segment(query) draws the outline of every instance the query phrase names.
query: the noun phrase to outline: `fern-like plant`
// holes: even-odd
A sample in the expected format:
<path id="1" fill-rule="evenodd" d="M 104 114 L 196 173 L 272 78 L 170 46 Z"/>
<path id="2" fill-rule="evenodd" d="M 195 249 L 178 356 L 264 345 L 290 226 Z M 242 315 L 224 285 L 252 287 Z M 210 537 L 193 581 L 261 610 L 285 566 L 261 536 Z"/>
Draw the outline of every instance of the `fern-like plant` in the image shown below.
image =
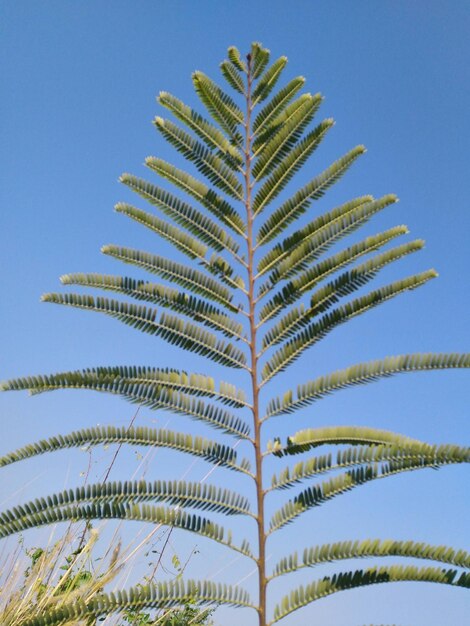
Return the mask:
<path id="1" fill-rule="evenodd" d="M 396 244 L 394 240 L 408 233 L 406 226 L 396 226 L 342 247 L 331 248 L 397 200 L 394 195 L 359 197 L 301 223 L 297 220 L 342 177 L 366 149 L 357 145 L 299 188 L 291 189 L 290 183 L 333 126 L 332 118 L 311 124 L 323 100 L 320 94 L 301 93 L 305 80 L 299 76 L 276 89 L 288 59 L 284 56 L 271 63 L 269 50 L 254 42 L 246 59 L 232 46 L 220 68 L 231 96 L 201 71 L 192 75 L 195 91 L 206 111 L 205 117 L 168 92 L 160 93 L 158 100 L 173 118 L 155 118 L 155 129 L 203 176 L 204 181 L 160 158 L 148 157 L 145 165 L 164 182 L 164 186 L 124 173 L 120 181 L 153 206 L 151 213 L 128 203 L 117 204 L 116 210 L 167 240 L 190 261 L 185 263 L 149 252 L 113 245 L 104 246 L 103 253 L 166 281 L 161 283 L 126 275 L 72 274 L 62 276 L 62 284 L 110 291 L 111 297 L 54 293 L 43 296 L 45 301 L 103 313 L 137 329 L 222 365 L 229 372 L 234 368 L 246 372 L 247 388 L 215 381 L 209 375 L 156 366 L 110 366 L 12 380 L 3 384 L 3 390 L 27 390 L 38 393 L 55 389 L 78 388 L 117 394 L 142 406 L 169 411 L 204 422 L 221 431 L 226 442 L 168 430 L 104 427 L 81 430 L 28 445 L 0 459 L 1 466 L 62 448 L 110 443 L 168 447 L 201 458 L 244 477 L 248 494 L 254 483 L 256 502 L 227 488 L 174 481 L 98 484 L 36 500 L 0 514 L 0 537 L 57 521 L 114 518 L 159 523 L 197 533 L 253 560 L 258 572 L 258 598 L 252 601 L 245 590 L 211 582 L 181 581 L 141 587 L 49 611 L 42 619 L 30 619 L 23 626 L 52 625 L 84 617 L 92 619 L 116 611 L 179 605 L 195 598 L 201 604 L 219 603 L 255 609 L 261 626 L 271 625 L 312 602 L 345 589 L 396 581 L 424 581 L 470 587 L 470 554 L 449 548 L 408 541 L 354 540 L 305 548 L 303 555 L 284 554 L 269 571 L 266 561 L 266 542 L 302 514 L 365 483 L 404 472 L 470 461 L 470 448 L 453 445 L 432 445 L 391 432 L 359 426 L 313 427 L 293 434 L 286 441 L 267 432 L 276 416 L 292 414 L 345 387 L 370 383 L 399 373 L 470 367 L 469 354 L 407 354 L 357 364 L 299 384 L 297 389 L 278 395 L 272 384 L 277 376 L 338 326 L 404 292 L 422 286 L 437 275 L 432 269 L 370 289 L 369 284 L 388 265 L 423 248 L 422 239 Z M 421 558 L 436 565 L 379 565 L 357 570 L 343 570 L 290 591 L 267 615 L 267 591 L 272 580 L 320 563 L 386 556 Z M 249 517 L 257 529 L 257 545 L 233 542 L 230 530 L 211 521 L 210 512 Z M 264 469 L 267 458 L 282 459 L 308 452 L 314 453 L 275 474 L 268 483 Z M 268 520 L 264 505 L 273 492 L 300 487 Z M 238 439 L 252 447 L 251 459 L 240 459 L 233 445 Z M 337 454 L 316 452 L 324 446 L 337 446 Z M 191 200 L 176 195 L 166 187 L 175 187 Z"/>

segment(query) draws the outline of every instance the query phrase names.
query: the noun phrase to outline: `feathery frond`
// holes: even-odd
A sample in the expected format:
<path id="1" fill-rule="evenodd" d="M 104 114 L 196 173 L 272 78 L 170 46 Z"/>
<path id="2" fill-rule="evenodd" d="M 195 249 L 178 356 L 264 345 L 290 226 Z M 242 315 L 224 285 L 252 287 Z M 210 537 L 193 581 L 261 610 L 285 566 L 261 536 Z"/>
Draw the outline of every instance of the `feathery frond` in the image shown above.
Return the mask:
<path id="1" fill-rule="evenodd" d="M 241 153 L 220 130 L 178 99 L 167 92 L 160 92 L 158 102 L 173 113 L 178 119 L 184 123 L 200 137 L 209 147 L 217 149 L 220 155 L 234 171 L 238 171 L 243 160 Z"/>
<path id="2" fill-rule="evenodd" d="M 160 209 L 173 220 L 187 229 L 215 250 L 220 251 L 227 250 L 235 256 L 239 249 L 238 244 L 221 228 L 211 219 L 181 200 L 162 189 L 130 174 L 122 174 L 119 180 L 152 204 Z"/>
<path id="3" fill-rule="evenodd" d="M 237 144 L 241 143 L 241 137 L 236 132 L 238 125 L 243 124 L 244 117 L 242 112 L 231 98 L 225 93 L 209 78 L 203 73 L 198 71 L 193 73 L 192 79 L 195 90 L 201 101 L 212 116 Z"/>
<path id="4" fill-rule="evenodd" d="M 341 560 L 360 558 L 383 557 L 395 556 L 431 560 L 460 567 L 470 568 L 470 554 L 463 550 L 457 550 L 443 545 L 435 546 L 423 542 L 392 540 L 369 539 L 365 540 L 344 541 L 320 545 L 305 549 L 301 561 L 296 553 L 281 559 L 275 566 L 272 577 L 273 578 L 305 568 L 309 568 L 324 563 L 329 563 Z"/>
<path id="5" fill-rule="evenodd" d="M 111 389 L 115 386 L 117 390 L 120 384 L 151 384 L 197 397 L 210 397 L 230 406 L 238 408 L 249 407 L 244 390 L 240 389 L 229 383 L 220 382 L 218 390 L 213 378 L 207 375 L 191 373 L 176 369 L 139 366 L 115 366 L 91 368 L 80 370 L 63 372 L 51 375 L 34 376 L 14 379 L 0 383 L 2 390 L 29 390 L 33 395 L 57 389 L 77 389 L 104 390 Z"/>
<path id="6" fill-rule="evenodd" d="M 334 184 L 349 168 L 354 163 L 357 158 L 365 152 L 364 146 L 357 146 L 334 163 L 318 176 L 308 183 L 278 208 L 262 226 L 259 231 L 257 239 L 257 245 L 263 245 L 272 240 L 286 228 L 291 223 L 306 211 L 311 201 L 321 198 L 325 194 L 326 190 Z"/>
<path id="7" fill-rule="evenodd" d="M 240 216 L 230 204 L 206 185 L 200 182 L 185 172 L 167 163 L 161 159 L 153 157 L 148 157 L 145 162 L 148 167 L 157 173 L 162 177 L 168 180 L 176 186 L 193 197 L 221 221 L 226 225 L 233 229 L 238 235 L 244 235 L 246 228 L 244 223 Z"/>
<path id="8" fill-rule="evenodd" d="M 127 504 L 151 502 L 162 502 L 178 508 L 189 507 L 229 515 L 250 515 L 249 501 L 243 495 L 212 485 L 181 481 L 159 481 L 148 482 L 144 480 L 136 481 L 97 483 L 79 487 L 74 490 L 69 489 L 43 498 L 39 498 L 6 511 L 0 512 L 0 525 L 7 525 L 14 520 L 25 520 L 39 513 L 74 505 L 95 504 L 99 505 L 112 504 Z"/>
<path id="9" fill-rule="evenodd" d="M 337 390 L 352 386 L 364 384 L 395 375 L 402 372 L 412 372 L 459 368 L 470 368 L 470 354 L 466 353 L 460 354 L 451 353 L 433 354 L 415 354 L 387 357 L 383 359 L 354 365 L 325 376 L 320 377 L 315 380 L 298 386 L 296 397 L 289 391 L 282 398 L 278 397 L 270 402 L 267 409 L 267 416 L 271 416 L 292 413 L 298 409 L 309 405 L 319 399 Z"/>
<path id="10" fill-rule="evenodd" d="M 223 162 L 221 158 L 195 140 L 187 133 L 171 122 L 160 117 L 156 117 L 154 121 L 154 125 L 161 135 L 181 153 L 186 159 L 194 164 L 200 172 L 206 176 L 210 182 L 229 195 L 238 200 L 243 200 L 243 189 L 241 184 L 231 169 Z"/>
<path id="11" fill-rule="evenodd" d="M 319 320 L 313 322 L 278 349 L 265 365 L 262 371 L 262 381 L 266 382 L 282 371 L 299 358 L 304 351 L 322 339 L 330 332 L 339 325 L 358 315 L 362 314 L 390 299 L 407 291 L 416 289 L 438 275 L 433 269 L 420 274 L 398 281 L 353 300 L 345 305 L 341 306 L 326 314 Z"/>
<path id="12" fill-rule="evenodd" d="M 143 609 L 156 609 L 183 606 L 189 602 L 196 602 L 202 605 L 214 605 L 225 604 L 230 606 L 254 608 L 247 592 L 239 587 L 207 581 L 198 581 L 177 579 L 170 582 L 160 582 L 156 584 L 140 584 L 125 591 L 112 592 L 108 594 L 103 593 L 86 602 L 81 599 L 77 599 L 72 603 L 63 605 L 58 608 L 48 610 L 43 616 L 31 618 L 24 622 L 22 626 L 58 626 L 67 622 L 87 619 L 95 621 L 101 617 L 124 611 L 139 611 Z"/>
<path id="13" fill-rule="evenodd" d="M 146 427 L 131 427 L 97 426 L 73 432 L 67 435 L 59 435 L 27 445 L 0 458 L 0 467 L 2 467 L 49 452 L 71 448 L 81 448 L 100 445 L 115 444 L 125 444 L 149 447 L 163 447 L 190 454 L 219 466 L 246 473 L 250 472 L 250 463 L 244 459 L 238 465 L 236 452 L 233 448 L 199 436 L 176 432 L 165 429 L 153 429 Z"/>
<path id="14" fill-rule="evenodd" d="M 284 468 L 280 473 L 272 477 L 271 486 L 268 491 L 279 489 L 287 489 L 314 476 L 338 470 L 357 467 L 362 465 L 392 462 L 407 463 L 413 463 L 422 466 L 441 466 L 470 460 L 470 453 L 469 448 L 451 445 L 432 446 L 428 444 L 410 441 L 396 444 L 370 444 L 361 446 L 356 444 L 348 448 L 338 450 L 335 462 L 331 453 L 312 457 L 293 466 Z M 278 441 L 274 441 L 274 446 L 279 447 Z M 358 427 L 349 427 L 352 432 Z M 354 439 L 350 442 L 354 444 Z"/>
<path id="15" fill-rule="evenodd" d="M 270 524 L 270 533 L 277 531 L 293 521 L 303 513 L 355 488 L 377 479 L 392 476 L 399 473 L 426 468 L 457 463 L 470 463 L 470 449 L 466 448 L 460 456 L 451 455 L 443 459 L 435 457 L 430 459 L 424 455 L 418 458 L 398 459 L 385 464 L 380 467 L 376 464 L 365 465 L 345 472 L 311 487 L 307 488 L 294 498 L 290 500 L 273 514 Z"/>
<path id="16" fill-rule="evenodd" d="M 240 68 L 238 68 L 230 61 L 225 60 L 220 64 L 220 68 L 223 76 L 231 87 L 236 90 L 239 94 L 245 95 L 245 86 L 242 78 L 239 73 Z"/>
<path id="17" fill-rule="evenodd" d="M 0 537 L 4 538 L 31 528 L 54 524 L 67 521 L 90 521 L 98 519 L 117 519 L 144 522 L 180 528 L 210 539 L 244 555 L 252 558 L 250 548 L 245 540 L 239 547 L 231 543 L 231 534 L 219 525 L 208 519 L 195 514 L 189 514 L 180 509 L 173 509 L 145 504 L 135 504 L 103 503 L 105 504 L 69 505 L 61 508 L 42 511 L 23 518 L 15 518 L 11 521 L 4 523 L 0 523 Z"/>
<path id="18" fill-rule="evenodd" d="M 101 313 L 111 316 L 126 324 L 143 332 L 161 337 L 170 343 L 191 352 L 195 352 L 228 367 L 246 368 L 246 359 L 243 353 L 232 344 L 219 339 L 211 333 L 201 329 L 190 322 L 185 322 L 177 317 L 168 315 L 164 311 L 157 320 L 157 310 L 105 298 L 95 298 L 91 296 L 72 294 L 46 294 L 41 298 L 45 302 L 50 302 Z"/>
<path id="19" fill-rule="evenodd" d="M 144 301 L 159 305 L 185 315 L 196 321 L 221 332 L 228 337 L 234 337 L 238 339 L 243 339 L 243 326 L 237 321 L 213 305 L 196 297 L 167 286 L 127 277 L 113 276 L 97 274 L 70 274 L 59 277 L 63 285 L 77 285 L 109 291 L 132 297 L 140 301 Z"/>
<path id="20" fill-rule="evenodd" d="M 255 135 L 268 128 L 280 114 L 292 99 L 305 84 L 305 77 L 297 77 L 291 81 L 274 96 L 268 104 L 266 104 L 256 117 L 253 123 L 253 130 Z"/>
<path id="21" fill-rule="evenodd" d="M 270 624 L 276 623 L 296 610 L 308 605 L 314 601 L 340 591 L 382 583 L 390 582 L 413 581 L 438 583 L 461 587 L 470 588 L 470 574 L 466 573 L 458 574 L 456 570 L 446 570 L 434 567 L 398 566 L 375 567 L 363 570 L 344 572 L 320 579 L 304 587 L 297 588 L 288 595 L 283 597 L 280 604 L 275 607 L 273 620 Z"/>
<path id="22" fill-rule="evenodd" d="M 254 106 L 267 98 L 277 83 L 281 74 L 287 63 L 287 57 L 283 56 L 276 60 L 266 71 L 257 83 L 252 95 L 252 105 Z"/>

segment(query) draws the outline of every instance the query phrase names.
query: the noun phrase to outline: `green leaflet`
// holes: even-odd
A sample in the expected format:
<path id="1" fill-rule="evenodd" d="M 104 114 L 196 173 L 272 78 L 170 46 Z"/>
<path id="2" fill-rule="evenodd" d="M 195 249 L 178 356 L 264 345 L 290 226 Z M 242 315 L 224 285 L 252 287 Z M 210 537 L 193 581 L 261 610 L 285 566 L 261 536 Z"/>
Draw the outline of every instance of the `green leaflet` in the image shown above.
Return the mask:
<path id="1" fill-rule="evenodd" d="M 145 199 L 160 209 L 177 223 L 183 226 L 217 251 L 229 250 L 233 255 L 238 252 L 239 246 L 230 236 L 211 219 L 162 189 L 151 184 L 144 180 L 128 174 L 124 174 L 119 178 L 122 182 Z"/>
<path id="2" fill-rule="evenodd" d="M 337 426 L 335 427 L 326 427 L 313 429 L 309 428 L 298 432 L 294 435 L 288 438 L 286 443 L 283 447 L 278 439 L 268 443 L 267 450 L 278 457 L 294 455 L 305 452 L 321 445 L 342 444 L 365 445 L 363 444 L 375 445 L 379 444 L 409 446 L 416 444 L 423 445 L 423 442 L 418 441 L 390 431 L 386 431 L 367 427 L 347 426 Z"/>
<path id="3" fill-rule="evenodd" d="M 383 359 L 355 365 L 318 378 L 315 380 L 298 386 L 296 396 L 290 390 L 282 397 L 273 398 L 267 406 L 267 417 L 283 414 L 290 414 L 298 409 L 309 405 L 319 399 L 337 390 L 351 386 L 369 383 L 402 372 L 409 372 L 456 368 L 470 368 L 470 354 L 443 353 L 439 354 L 417 354 L 394 356 Z"/>
<path id="4" fill-rule="evenodd" d="M 88 484 L 74 490 L 70 489 L 42 498 L 36 499 L 25 504 L 6 511 L 0 512 L 0 526 L 18 520 L 25 520 L 39 513 L 73 505 L 94 504 L 104 505 L 106 503 L 122 504 L 152 502 L 161 502 L 177 507 L 188 507 L 222 513 L 229 516 L 242 514 L 246 515 L 250 513 L 249 501 L 242 495 L 213 485 L 182 481 L 159 481 L 148 482 L 144 480 Z"/>
<path id="5" fill-rule="evenodd" d="M 210 114 L 239 146 L 241 142 L 236 132 L 238 126 L 244 122 L 244 116 L 242 112 L 231 98 L 218 87 L 214 82 L 201 72 L 198 71 L 193 73 L 192 77 L 195 90 L 201 101 L 205 106 Z"/>
<path id="6" fill-rule="evenodd" d="M 101 445 L 126 443 L 130 445 L 163 447 L 190 454 L 203 459 L 215 465 L 246 473 L 251 469 L 248 461 L 244 459 L 237 465 L 237 453 L 233 448 L 205 438 L 184 433 L 180 433 L 164 429 L 153 429 L 146 427 L 133 427 L 97 426 L 76 431 L 66 435 L 60 435 L 29 444 L 0 458 L 0 467 L 5 466 L 49 452 L 71 448 L 80 448 Z M 2 390 L 11 390 L 18 389 L 17 380 L 2 383 Z"/>
<path id="7" fill-rule="evenodd" d="M 262 372 L 263 381 L 266 382 L 279 373 L 283 371 L 307 349 L 322 339 L 337 326 L 344 323 L 353 317 L 361 314 L 406 291 L 415 289 L 433 278 L 438 277 L 435 269 L 398 281 L 379 289 L 375 290 L 364 296 L 358 298 L 328 313 L 319 320 L 313 322 L 278 349 L 265 365 Z"/>
<path id="8" fill-rule="evenodd" d="M 202 138 L 209 147 L 218 149 L 220 154 L 226 161 L 229 166 L 235 171 L 239 170 L 241 164 L 243 159 L 241 153 L 219 129 L 208 122 L 204 118 L 182 102 L 167 92 L 160 92 L 158 102 L 172 112 L 178 119 L 184 123 L 201 138 Z"/>
<path id="9" fill-rule="evenodd" d="M 342 175 L 346 172 L 359 156 L 365 152 L 364 146 L 358 146 L 339 159 L 323 172 L 303 187 L 279 207 L 262 226 L 259 231 L 257 239 L 258 245 L 263 245 L 273 239 L 286 228 L 289 224 L 295 220 L 306 211 L 311 201 L 318 199 L 324 195 L 327 189 L 340 179 Z"/>
<path id="10" fill-rule="evenodd" d="M 179 509 L 172 509 L 144 504 L 136 504 L 130 505 L 115 503 L 106 503 L 102 505 L 98 504 L 82 505 L 71 505 L 56 509 L 50 509 L 36 513 L 23 519 L 18 518 L 6 523 L 0 523 L 0 537 L 4 538 L 23 531 L 29 528 L 69 521 L 105 519 L 115 519 L 140 521 L 174 527 L 189 531 L 210 539 L 246 556 L 252 556 L 248 545 L 245 541 L 239 548 L 231 543 L 230 534 L 219 525 L 198 515 L 189 514 Z"/>
<path id="11" fill-rule="evenodd" d="M 470 460 L 470 449 L 452 445 L 432 446 L 428 444 L 410 441 L 392 444 L 376 444 L 370 443 L 361 446 L 351 438 L 352 447 L 337 450 L 335 462 L 331 453 L 311 457 L 304 461 L 300 461 L 291 467 L 285 467 L 280 473 L 273 475 L 269 491 L 277 489 L 287 489 L 314 476 L 342 469 L 357 467 L 361 465 L 391 462 L 426 464 L 431 466 L 459 462 L 463 460 Z M 274 441 L 273 445 L 275 450 L 279 448 L 280 442 Z M 353 432 L 358 427 L 350 427 Z"/>
<path id="12" fill-rule="evenodd" d="M 279 530 L 297 518 L 303 513 L 355 488 L 377 479 L 391 476 L 403 472 L 456 463 L 470 463 L 470 451 L 468 448 L 458 459 L 453 455 L 448 458 L 440 459 L 436 457 L 430 458 L 425 455 L 415 458 L 394 460 L 379 467 L 375 464 L 367 465 L 350 470 L 306 489 L 284 505 L 273 514 L 270 524 L 270 534 Z"/>
<path id="13" fill-rule="evenodd" d="M 272 271 L 268 281 L 260 287 L 260 294 L 268 290 L 278 282 L 308 268 L 312 261 L 316 260 L 334 244 L 357 229 L 368 221 L 378 212 L 397 201 L 394 195 L 390 194 L 374 201 L 370 196 L 355 199 L 316 219 L 273 248 L 263 260 L 263 267 L 260 271 L 260 275 L 271 269 L 277 259 L 277 265 Z"/>
<path id="14" fill-rule="evenodd" d="M 435 546 L 422 542 L 393 540 L 368 539 L 364 540 L 344 541 L 320 545 L 305 549 L 301 561 L 296 553 L 282 559 L 276 564 L 272 578 L 277 577 L 307 567 L 311 567 L 323 563 L 356 558 L 384 557 L 395 556 L 432 560 L 461 567 L 470 567 L 470 554 L 462 550 L 457 550 L 443 545 Z"/>
<path id="15" fill-rule="evenodd" d="M 239 69 L 230 61 L 225 60 L 220 64 L 220 68 L 223 76 L 231 87 L 240 93 L 240 94 L 245 95 L 245 86 L 242 78 L 239 73 Z"/>
<path id="16" fill-rule="evenodd" d="M 322 246 L 327 242 L 338 239 L 341 235 L 349 233 L 348 224 L 353 224 L 359 221 L 359 225 L 368 219 L 372 214 L 363 212 L 364 206 L 373 204 L 373 196 L 362 196 L 346 203 L 327 213 L 320 216 L 306 226 L 273 247 L 258 263 L 258 277 L 272 270 L 274 266 L 281 263 L 300 246 L 307 244 L 313 238 L 318 238 Z M 328 233 L 322 239 L 318 237 L 324 232 Z M 343 222 L 348 218 L 348 222 L 343 229 Z"/>
<path id="17" fill-rule="evenodd" d="M 114 388 L 119 389 L 119 384 L 153 384 L 157 387 L 161 387 L 182 392 L 197 397 L 205 396 L 218 400 L 227 405 L 239 408 L 249 407 L 244 391 L 229 383 L 220 382 L 218 388 L 213 378 L 207 375 L 191 373 L 169 368 L 159 368 L 143 366 L 118 366 L 106 367 L 102 366 L 83 370 L 68 371 L 50 375 L 20 378 L 4 383 L 6 390 L 14 390 L 26 389 L 35 394 L 55 389 L 74 388 L 85 389 L 85 388 L 105 390 Z"/>
<path id="18" fill-rule="evenodd" d="M 232 295 L 227 288 L 214 279 L 191 267 L 177 263 L 165 258 L 141 251 L 112 245 L 102 246 L 102 252 L 131 265 L 135 265 L 186 288 L 195 293 L 224 305 L 229 310 L 234 312 L 239 309 L 231 303 Z"/>
<path id="19" fill-rule="evenodd" d="M 222 159 L 206 148 L 194 139 L 187 133 L 171 122 L 160 117 L 156 117 L 154 121 L 155 127 L 166 140 L 170 143 L 189 161 L 195 164 L 198 170 L 208 178 L 210 182 L 218 187 L 236 199 L 243 200 L 243 188 L 240 182 L 231 169 L 224 163 Z"/>
<path id="20" fill-rule="evenodd" d="M 276 60 L 265 72 L 258 82 L 253 92 L 253 106 L 265 100 L 269 95 L 277 83 L 281 74 L 287 63 L 287 57 L 283 56 Z"/>
<path id="21" fill-rule="evenodd" d="M 165 239 L 170 242 L 178 249 L 188 256 L 193 259 L 204 259 L 208 249 L 206 245 L 168 222 L 126 203 L 119 203 L 115 205 L 115 211 L 124 215 L 145 226 Z"/>
<path id="22" fill-rule="evenodd" d="M 314 265 L 290 281 L 264 305 L 260 312 L 260 321 L 263 323 L 276 316 L 289 304 L 293 303 L 327 277 L 365 255 L 375 251 L 397 237 L 408 233 L 408 229 L 404 226 L 397 226 L 386 231 L 367 238 L 360 242 Z M 422 240 L 407 245 L 422 247 Z M 408 247 L 403 248 L 403 254 L 407 253 Z"/>
<path id="23" fill-rule="evenodd" d="M 146 160 L 146 165 L 151 169 L 193 197 L 225 224 L 234 230 L 239 234 L 244 235 L 246 228 L 242 219 L 235 209 L 225 200 L 211 189 L 188 174 L 160 159 L 149 157 Z"/>
<path id="24" fill-rule="evenodd" d="M 245 64 L 242 60 L 239 50 L 234 46 L 230 46 L 227 51 L 229 59 L 235 68 L 246 73 L 247 69 Z"/>
<path id="25" fill-rule="evenodd" d="M 172 344 L 208 357 L 216 362 L 231 367 L 246 368 L 246 360 L 244 354 L 237 348 L 231 344 L 218 339 L 215 335 L 203 330 L 189 322 L 185 322 L 179 318 L 162 313 L 157 320 L 157 310 L 105 298 L 96 298 L 74 294 L 46 294 L 42 297 L 42 301 L 70 306 L 87 310 L 104 313 L 143 332 L 159 336 Z"/>
<path id="26" fill-rule="evenodd" d="M 253 209 L 256 215 L 259 213 L 276 198 L 295 174 L 302 166 L 320 144 L 325 135 L 334 123 L 332 119 L 327 119 L 322 122 L 293 148 L 279 164 L 271 175 L 262 186 L 256 195 L 253 202 Z"/>
<path id="27" fill-rule="evenodd" d="M 305 84 L 305 79 L 302 77 L 297 77 L 291 81 L 274 96 L 268 104 L 266 104 L 256 117 L 253 124 L 253 130 L 255 134 L 258 134 L 269 126 L 283 110 L 291 100 Z"/>
<path id="28" fill-rule="evenodd" d="M 270 56 L 270 50 L 265 48 L 258 42 L 254 42 L 251 47 L 251 59 L 252 75 L 255 79 L 259 77 L 262 73 L 269 62 Z"/>
<path id="29" fill-rule="evenodd" d="M 258 181 L 268 175 L 278 166 L 300 138 L 304 130 L 313 117 L 322 102 L 322 98 L 320 94 L 306 94 L 299 99 L 292 113 L 288 107 L 282 116 L 286 118 L 281 125 L 279 129 L 269 141 L 259 149 L 256 161 L 252 171 L 254 179 Z"/>
<path id="30" fill-rule="evenodd" d="M 323 598 L 337 592 L 349 589 L 383 583 L 407 581 L 432 582 L 468 588 L 470 587 L 470 574 L 466 573 L 459 574 L 454 570 L 446 570 L 430 567 L 419 568 L 414 566 L 394 566 L 373 567 L 366 570 L 360 570 L 344 572 L 320 579 L 304 587 L 300 587 L 292 591 L 289 596 L 284 596 L 279 604 L 274 608 L 274 618 L 269 624 L 274 624 L 286 616 L 318 599 Z"/>
<path id="31" fill-rule="evenodd" d="M 138 585 L 127 590 L 117 592 L 103 593 L 86 602 L 81 597 L 68 604 L 62 604 L 61 608 L 50 609 L 40 617 L 36 617 L 26 620 L 22 626 L 58 626 L 66 621 L 92 618 L 95 622 L 101 616 L 133 610 L 169 608 L 184 605 L 197 599 L 198 604 L 205 605 L 214 605 L 225 604 L 230 606 L 254 608 L 251 603 L 248 593 L 240 587 L 206 581 L 182 580 L 178 578 L 167 582 L 161 582 L 153 584 Z"/>
<path id="32" fill-rule="evenodd" d="M 159 305 L 185 315 L 196 321 L 221 332 L 226 336 L 241 339 L 244 332 L 241 324 L 211 304 L 194 296 L 167 286 L 127 277 L 93 274 L 68 274 L 60 278 L 63 285 L 78 285 L 110 291 L 132 297 L 140 301 L 144 301 Z"/>

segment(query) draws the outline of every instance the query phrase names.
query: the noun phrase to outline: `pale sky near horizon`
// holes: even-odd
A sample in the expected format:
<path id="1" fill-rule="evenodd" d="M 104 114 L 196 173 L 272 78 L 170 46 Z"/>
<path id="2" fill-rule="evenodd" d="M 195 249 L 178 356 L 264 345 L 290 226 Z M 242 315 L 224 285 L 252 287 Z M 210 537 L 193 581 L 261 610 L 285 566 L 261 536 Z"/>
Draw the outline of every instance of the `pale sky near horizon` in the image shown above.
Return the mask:
<path id="1" fill-rule="evenodd" d="M 151 179 L 142 162 L 147 155 L 161 156 L 184 168 L 185 164 L 156 134 L 150 120 L 162 112 L 154 97 L 164 89 L 197 106 L 189 76 L 196 68 L 219 80 L 218 65 L 232 44 L 245 52 L 254 39 L 271 48 L 273 59 L 284 53 L 290 60 L 285 77 L 306 76 L 308 90 L 326 95 L 317 119 L 333 116 L 337 124 L 294 184 L 298 186 L 356 144 L 364 143 L 369 151 L 314 209 L 321 212 L 358 195 L 396 193 L 401 201 L 356 234 L 353 241 L 401 223 L 410 227 L 410 238 L 425 238 L 427 247 L 384 273 L 379 285 L 435 266 L 440 278 L 343 326 L 298 362 L 280 382 L 282 390 L 336 369 L 396 353 L 469 351 L 468 294 L 470 49 L 470 3 L 456 0 L 316 1 L 157 1 L 5 1 L 0 4 L 0 73 L 3 89 L 0 105 L 0 284 L 0 379 L 102 365 L 131 364 L 182 367 L 230 378 L 232 374 L 108 318 L 38 302 L 42 292 L 61 291 L 58 276 L 75 271 L 131 274 L 131 269 L 99 254 L 100 246 L 110 242 L 159 252 L 160 241 L 113 211 L 114 203 L 125 200 L 150 210 L 116 181 L 124 170 Z M 309 514 L 279 535 L 270 548 L 271 562 L 291 550 L 326 541 L 372 537 L 415 539 L 469 549 L 468 466 L 417 472 L 368 485 Z M 361 388 L 345 390 L 284 421 L 275 421 L 283 436 L 310 425 L 341 424 L 375 425 L 434 443 L 468 443 L 468 372 L 456 371 L 401 376 Z M 321 601 L 281 622 L 289 626 L 318 623 L 329 626 L 393 623 L 402 626 L 465 626 L 470 606 L 466 590 L 428 584 L 402 583 L 346 592 Z M 100 423 L 128 424 L 135 409 L 118 398 L 74 391 L 30 397 L 19 393 L 0 394 L 1 428 L 0 455 L 44 437 Z M 2 470 L 0 509 L 79 483 L 88 458 L 81 451 L 70 451 L 31 460 Z M 197 542 L 200 553 L 192 559 L 190 576 L 205 577 L 221 569 L 220 581 L 242 583 L 255 594 L 250 563 L 230 563 L 232 556 L 206 542 L 178 534 L 174 547 L 184 557 Z M 177 477 L 191 467 L 191 480 L 200 480 L 210 467 L 201 462 L 193 468 L 190 458 L 161 453 L 149 469 L 149 477 Z M 165 425 L 202 433 L 198 424 L 142 409 L 138 423 Z M 112 478 L 127 478 L 138 466 L 134 451 L 125 451 Z M 215 617 L 220 626 L 239 625 L 241 615 L 226 609 Z M 99 451 L 91 476 L 98 481 L 111 452 Z M 294 576 L 293 583 L 304 583 L 346 565 Z M 218 485 L 233 475 L 221 472 L 212 478 Z M 245 626 L 255 625 L 255 615 L 243 612 Z M 252 525 L 238 524 L 254 540 Z"/>

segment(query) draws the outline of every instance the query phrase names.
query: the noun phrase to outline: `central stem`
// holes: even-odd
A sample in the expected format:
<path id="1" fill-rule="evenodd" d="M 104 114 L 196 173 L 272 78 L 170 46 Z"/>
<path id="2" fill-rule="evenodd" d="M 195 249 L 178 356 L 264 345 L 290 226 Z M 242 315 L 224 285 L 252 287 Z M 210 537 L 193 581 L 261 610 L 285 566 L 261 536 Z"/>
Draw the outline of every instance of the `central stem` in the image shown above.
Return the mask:
<path id="1" fill-rule="evenodd" d="M 262 468 L 261 427 L 259 409 L 259 391 L 257 371 L 258 361 L 257 353 L 254 280 L 254 249 L 253 226 L 254 217 L 252 206 L 251 161 L 252 157 L 251 138 L 252 88 L 252 57 L 247 55 L 247 83 L 246 106 L 245 141 L 245 202 L 247 218 L 248 281 L 248 294 L 250 333 L 251 373 L 253 402 L 254 444 L 256 463 L 255 481 L 256 485 L 258 537 L 258 555 L 259 603 L 258 611 L 259 617 L 259 626 L 266 626 L 266 590 L 265 545 L 266 541 L 264 515 L 264 498 Z"/>

